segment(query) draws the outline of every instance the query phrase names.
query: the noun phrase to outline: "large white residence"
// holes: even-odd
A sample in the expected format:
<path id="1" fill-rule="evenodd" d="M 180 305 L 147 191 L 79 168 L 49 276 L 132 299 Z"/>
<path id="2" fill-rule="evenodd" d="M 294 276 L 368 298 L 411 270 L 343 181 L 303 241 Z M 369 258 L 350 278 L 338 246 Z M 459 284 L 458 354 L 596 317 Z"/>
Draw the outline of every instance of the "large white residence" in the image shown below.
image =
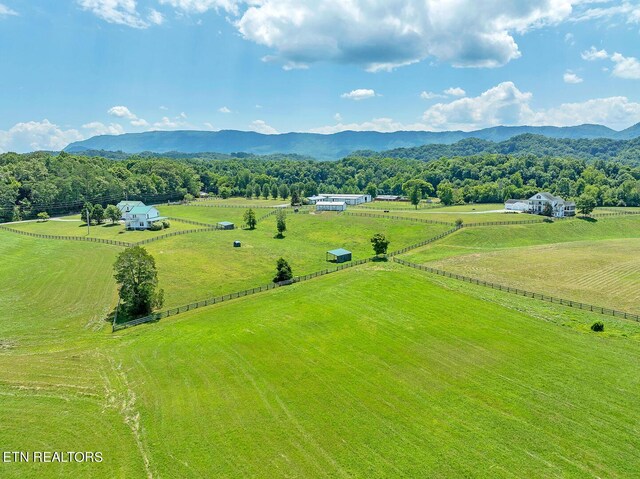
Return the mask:
<path id="1" fill-rule="evenodd" d="M 319 202 L 332 202 L 345 203 L 348 205 L 357 205 L 373 201 L 371 195 L 365 194 L 334 194 L 322 193 L 317 195 L 313 196 L 307 198 L 310 204 L 316 204 Z"/>
<path id="2" fill-rule="evenodd" d="M 142 204 L 131 208 L 124 214 L 125 226 L 128 229 L 148 229 L 153 223 L 167 219 L 167 217 L 160 216 L 159 212 L 155 207 Z"/>
<path id="3" fill-rule="evenodd" d="M 124 220 L 126 215 L 132 208 L 140 206 L 145 206 L 145 204 L 141 201 L 121 201 L 115 206 L 120 210 L 121 214 L 121 219 Z"/>
<path id="4" fill-rule="evenodd" d="M 533 214 L 542 214 L 547 204 L 551 206 L 551 216 L 561 218 L 571 216 L 575 216 L 576 212 L 576 206 L 574 202 L 564 200 L 563 198 L 555 196 L 547 192 L 540 192 L 527 199 L 510 199 L 505 202 L 505 210 L 512 211 L 526 212 Z"/>
<path id="5" fill-rule="evenodd" d="M 567 201 L 560 197 L 557 197 L 547 192 L 540 192 L 529 198 L 530 212 L 536 214 L 542 214 L 547 204 L 551 205 L 552 216 L 557 217 L 575 216 L 576 211 L 576 206 L 574 202 Z"/>

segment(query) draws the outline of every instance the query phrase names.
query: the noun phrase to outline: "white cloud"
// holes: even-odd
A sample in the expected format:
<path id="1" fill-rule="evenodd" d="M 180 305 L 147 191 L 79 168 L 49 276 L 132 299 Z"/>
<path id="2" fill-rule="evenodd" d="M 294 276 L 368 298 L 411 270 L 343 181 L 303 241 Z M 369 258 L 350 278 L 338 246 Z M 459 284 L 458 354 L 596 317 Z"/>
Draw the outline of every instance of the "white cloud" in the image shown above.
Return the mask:
<path id="1" fill-rule="evenodd" d="M 112 123 L 108 125 L 95 121 L 97 122 L 92 122 L 82 125 L 82 129 L 88 130 L 88 136 L 107 135 L 119 135 L 125 133 L 124 129 L 121 125 L 116 123 Z"/>
<path id="2" fill-rule="evenodd" d="M 0 4 L 0 18 L 8 16 L 16 16 L 19 14 L 18 13 L 5 5 L 1 3 Z"/>
<path id="3" fill-rule="evenodd" d="M 171 119 L 165 115 L 160 121 L 153 123 L 153 127 L 160 130 L 171 130 L 186 127 L 186 123 L 182 122 L 182 118 L 178 117 Z"/>
<path id="4" fill-rule="evenodd" d="M 436 93 L 427 91 L 422 91 L 420 95 L 420 98 L 424 100 L 429 100 L 439 98 L 444 98 L 447 96 L 440 94 Z"/>
<path id="5" fill-rule="evenodd" d="M 345 124 L 340 121 L 334 125 L 323 126 L 310 129 L 309 132 L 311 133 L 330 134 L 345 131 L 374 131 L 383 132 L 406 131 L 422 131 L 427 129 L 426 125 L 420 123 L 410 124 L 404 124 L 389 118 L 375 118 L 370 121 L 359 123 L 351 123 Z"/>
<path id="6" fill-rule="evenodd" d="M 261 120 L 254 120 L 250 125 L 250 130 L 255 131 L 259 133 L 266 134 L 278 134 L 278 131 L 274 128 L 266 123 L 265 121 Z"/>
<path id="7" fill-rule="evenodd" d="M 214 125 L 209 122 L 206 122 L 202 124 L 206 127 L 207 130 L 213 131 L 217 131 L 219 130 L 215 128 Z"/>
<path id="8" fill-rule="evenodd" d="M 164 15 L 160 12 L 154 9 L 151 9 L 148 15 L 148 21 L 152 24 L 157 25 L 161 25 L 163 24 L 165 20 Z"/>
<path id="9" fill-rule="evenodd" d="M 220 9 L 234 13 L 238 13 L 238 5 L 245 2 L 238 0 L 164 0 L 160 0 L 160 4 L 169 5 L 188 13 L 203 13 L 211 9 L 219 10 Z"/>
<path id="10" fill-rule="evenodd" d="M 231 111 L 228 107 L 224 106 L 220 108 L 219 107 L 218 112 L 227 114 L 230 113 L 231 113 Z"/>
<path id="11" fill-rule="evenodd" d="M 615 52 L 611 57 L 611 59 L 615 64 L 612 73 L 613 76 L 625 79 L 640 79 L 640 63 L 636 57 L 625 57 L 619 53 Z"/>
<path id="12" fill-rule="evenodd" d="M 448 103 L 439 103 L 426 110 L 423 115 L 424 130 L 472 130 L 501 125 L 535 125 L 568 126 L 589 123 L 603 124 L 615 128 L 625 128 L 640 121 L 640 103 L 631 102 L 625 97 L 614 97 L 594 99 L 583 102 L 562 104 L 556 107 L 534 111 L 531 107 L 532 94 L 520 91 L 512 82 L 503 82 L 475 97 L 458 99 Z"/>
<path id="13" fill-rule="evenodd" d="M 503 65 L 521 55 L 513 36 L 514 33 L 523 34 L 532 29 L 558 23 L 568 18 L 572 11 L 572 6 L 582 0 L 539 0 L 500 2 L 479 2 L 475 0 L 404 0 L 332 1 L 318 2 L 314 0 L 258 0 L 245 2 L 247 7 L 234 23 L 244 38 L 272 49 L 275 53 L 270 56 L 282 62 L 305 65 L 320 61 L 359 64 L 372 71 L 385 70 L 417 62 L 430 57 L 462 67 L 494 67 Z M 171 3 L 192 3 L 185 0 L 162 0 Z M 236 8 L 235 2 L 228 10 Z"/>
<path id="14" fill-rule="evenodd" d="M 133 126 L 138 127 L 147 127 L 150 125 L 149 124 L 145 119 L 139 118 L 137 119 L 133 120 L 129 123 Z"/>
<path id="15" fill-rule="evenodd" d="M 621 17 L 625 19 L 627 23 L 640 23 L 640 5 L 634 2 L 623 1 L 618 5 L 603 7 L 589 8 L 575 16 L 574 21 L 608 20 L 614 17 Z M 591 2 L 587 1 L 583 3 L 606 3 L 606 1 L 597 1 Z"/>
<path id="16" fill-rule="evenodd" d="M 375 91 L 371 89 L 357 89 L 350 92 L 342 94 L 340 98 L 353 100 L 358 101 L 375 97 L 376 95 Z"/>
<path id="17" fill-rule="evenodd" d="M 563 78 L 564 82 L 570 84 L 578 84 L 583 82 L 583 79 L 576 74 L 570 71 L 568 71 L 564 73 Z"/>
<path id="18" fill-rule="evenodd" d="M 83 135 L 76 129 L 69 129 L 65 130 L 45 118 L 42 122 L 34 121 L 18 123 L 8 130 L 0 130 L 0 152 L 7 151 L 14 151 L 20 153 L 39 150 L 53 150 L 57 151 L 62 149 L 72 142 L 84 139 Z"/>
<path id="19" fill-rule="evenodd" d="M 467 92 L 463 89 L 459 87 L 452 87 L 445 90 L 444 91 L 445 95 L 456 96 L 465 96 Z"/>
<path id="20" fill-rule="evenodd" d="M 340 113 L 336 113 L 334 116 L 334 120 L 339 123 L 341 123 L 343 120 L 343 118 L 341 114 Z"/>
<path id="21" fill-rule="evenodd" d="M 123 118 L 131 120 L 136 120 L 137 116 L 129 110 L 129 108 L 125 106 L 114 106 L 108 110 L 108 114 L 119 118 Z"/>
<path id="22" fill-rule="evenodd" d="M 106 22 L 128 26 L 134 28 L 147 28 L 151 25 L 147 21 L 143 20 L 137 9 L 137 4 L 136 0 L 76 0 L 82 10 L 89 11 Z"/>
<path id="23" fill-rule="evenodd" d="M 572 46 L 575 45 L 575 36 L 571 33 L 567 33 L 564 38 L 565 43 L 567 43 Z"/>
<path id="24" fill-rule="evenodd" d="M 582 59 L 589 61 L 600 60 L 608 58 L 608 54 L 605 49 L 597 50 L 595 46 L 592 46 L 590 49 L 583 52 L 581 54 Z"/>
<path id="25" fill-rule="evenodd" d="M 169 108 L 163 105 L 159 106 L 159 109 L 164 111 L 168 111 L 169 109 Z"/>

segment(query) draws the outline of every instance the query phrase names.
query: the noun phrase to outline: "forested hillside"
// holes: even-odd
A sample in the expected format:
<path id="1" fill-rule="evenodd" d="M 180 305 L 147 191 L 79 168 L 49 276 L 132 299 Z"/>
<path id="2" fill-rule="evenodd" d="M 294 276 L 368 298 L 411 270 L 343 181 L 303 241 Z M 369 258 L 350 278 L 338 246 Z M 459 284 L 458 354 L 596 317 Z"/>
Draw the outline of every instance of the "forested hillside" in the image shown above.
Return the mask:
<path id="1" fill-rule="evenodd" d="M 615 160 L 627 163 L 640 164 L 640 138 L 629 140 L 617 140 L 604 138 L 590 139 L 578 139 L 550 138 L 545 136 L 530 134 L 523 134 L 498 143 L 476 138 L 465 139 L 452 144 L 433 144 L 410 148 L 400 148 L 382 152 L 362 151 L 353 154 L 368 157 L 374 156 L 418 159 L 427 161 L 445 157 L 468 156 L 485 154 L 522 155 L 531 155 L 539 157 L 560 157 L 593 160 Z"/>
<path id="2" fill-rule="evenodd" d="M 193 159 L 142 158 L 132 157 L 122 161 L 66 154 L 33 153 L 21 155 L 8 153 L 0 155 L 0 217 L 5 221 L 29 218 L 42 211 L 54 214 L 78 210 L 85 201 L 104 204 L 115 203 L 124 198 L 157 201 L 182 198 L 185 194 L 197 195 L 201 190 L 223 196 L 279 197 L 287 199 L 293 190 L 305 196 L 323 192 L 408 194 L 417 182 L 406 183 L 412 180 L 421 180 L 421 193 L 440 196 L 446 203 L 479 202 L 498 202 L 508 198 L 528 197 L 541 189 L 571 199 L 586 193 L 593 196 L 598 205 L 617 205 L 640 206 L 640 166 L 614 161 L 589 161 L 566 158 L 541 158 L 531 155 L 486 154 L 467 157 L 445 158 L 427 162 L 413 159 L 354 156 L 334 162 L 323 162 L 276 157 L 261 158 Z"/>

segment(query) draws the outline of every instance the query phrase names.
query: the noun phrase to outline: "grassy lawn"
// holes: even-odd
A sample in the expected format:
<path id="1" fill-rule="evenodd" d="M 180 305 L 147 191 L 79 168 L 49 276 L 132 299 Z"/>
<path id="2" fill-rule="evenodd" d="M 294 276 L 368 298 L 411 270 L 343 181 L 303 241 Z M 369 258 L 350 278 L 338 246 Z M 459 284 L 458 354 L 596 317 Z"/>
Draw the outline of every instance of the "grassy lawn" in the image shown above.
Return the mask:
<path id="1" fill-rule="evenodd" d="M 123 366 L 136 397 L 152 470 L 168 477 L 632 477 L 640 467 L 636 444 L 640 415 L 636 406 L 639 383 L 640 342 L 627 337 L 603 335 L 557 325 L 576 311 L 502 293 L 498 295 L 528 306 L 523 312 L 476 296 L 494 291 L 464 293 L 445 283 L 431 282 L 430 275 L 394 265 L 372 265 L 198 311 L 123 333 L 124 340 L 113 353 Z M 588 323 L 598 316 L 579 313 Z"/>
<path id="2" fill-rule="evenodd" d="M 172 206 L 162 206 L 162 214 L 167 216 L 172 217 L 196 221 L 214 225 L 221 221 L 229 221 L 235 223 L 236 227 L 241 227 L 244 222 L 243 217 L 248 208 L 232 207 L 219 207 L 187 205 L 176 205 Z M 271 210 L 263 209 L 255 209 L 256 217 L 259 218 L 271 212 Z"/>
<path id="3" fill-rule="evenodd" d="M 373 209 L 388 210 L 405 210 L 409 209 L 414 210 L 415 206 L 408 201 L 375 201 L 366 203 L 353 207 L 355 208 L 365 210 Z M 430 204 L 423 200 L 418 206 L 418 210 L 425 209 L 432 209 L 440 207 L 439 200 L 435 199 Z"/>
<path id="4" fill-rule="evenodd" d="M 326 212 L 322 214 L 288 214 L 287 219 L 287 231 L 283 239 L 274 238 L 276 232 L 275 218 L 271 217 L 258 224 L 257 230 L 212 231 L 166 239 L 160 242 L 147 245 L 148 251 L 155 257 L 159 271 L 160 285 L 165 291 L 165 307 L 172 307 L 268 283 L 274 277 L 276 260 L 282 256 L 289 261 L 295 275 L 303 275 L 335 266 L 326 262 L 325 252 L 329 250 L 342 247 L 352 251 L 354 260 L 371 257 L 373 253 L 370 239 L 375 233 L 382 232 L 391 240 L 390 251 L 414 244 L 437 235 L 446 230 L 447 226 L 399 222 L 384 219 L 352 217 Z M 231 245 L 236 240 L 242 241 L 242 248 L 235 248 Z"/>
<path id="5" fill-rule="evenodd" d="M 235 206 L 241 207 L 250 206 L 267 206 L 272 207 L 290 204 L 290 197 L 285 200 L 280 198 L 275 200 L 271 199 L 272 198 L 266 200 L 262 198 L 258 199 L 255 198 L 249 199 L 237 197 L 225 199 L 203 199 L 194 201 L 192 204 L 196 204 L 201 203 L 205 204 Z"/>
<path id="6" fill-rule="evenodd" d="M 537 224 L 502 226 L 463 229 L 434 244 L 415 250 L 403 255 L 403 259 L 417 263 L 421 263 L 463 254 L 487 252 L 520 247 L 580 241 L 632 238 L 640 238 L 640 216 L 631 215 L 627 216 L 606 217 L 591 221 L 579 219 Z M 531 267 L 535 267 L 535 261 L 530 261 Z"/>
<path id="7" fill-rule="evenodd" d="M 90 226 L 90 234 L 87 234 L 87 228 L 86 224 L 80 221 L 58 221 L 50 220 L 46 222 L 27 222 L 12 224 L 8 225 L 10 228 L 35 233 L 48 235 L 93 237 L 120 241 L 135 242 L 176 231 L 183 230 L 196 229 L 199 227 L 176 221 L 172 221 L 169 229 L 157 231 L 141 230 L 126 230 L 123 223 L 119 223 L 112 225 L 109 221 L 107 224 Z M 79 215 L 63 218 L 72 220 L 79 219 Z M 163 210 L 162 215 L 168 216 Z"/>
<path id="8" fill-rule="evenodd" d="M 110 271 L 119 248 L 97 244 L 40 240 L 0 231 L 0 371 L 0 440 L 4 451 L 101 451 L 106 458 L 103 464 L 0 464 L 0 476 L 4 478 L 47 477 L 140 477 L 145 471 L 139 454 L 135 454 L 136 446 L 130 427 L 125 423 L 126 400 L 115 388 L 115 374 L 111 371 L 108 347 L 103 353 L 95 348 L 104 342 L 105 317 L 116 304 L 116 287 Z"/>
<path id="9" fill-rule="evenodd" d="M 634 313 L 640 313 L 640 238 L 619 240 L 584 241 L 508 249 L 494 252 L 462 255 L 430 263 L 430 266 L 459 274 L 554 296 Z"/>

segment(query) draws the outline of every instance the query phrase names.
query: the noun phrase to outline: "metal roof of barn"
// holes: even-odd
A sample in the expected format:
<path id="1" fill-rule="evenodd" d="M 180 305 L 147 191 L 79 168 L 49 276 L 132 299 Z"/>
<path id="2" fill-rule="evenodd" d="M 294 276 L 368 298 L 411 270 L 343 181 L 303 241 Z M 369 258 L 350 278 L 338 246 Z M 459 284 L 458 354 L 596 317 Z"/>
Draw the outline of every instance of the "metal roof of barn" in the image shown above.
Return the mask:
<path id="1" fill-rule="evenodd" d="M 338 249 L 328 251 L 329 254 L 336 256 L 341 256 L 353 254 L 351 252 L 347 250 L 342 248 L 338 248 Z"/>

